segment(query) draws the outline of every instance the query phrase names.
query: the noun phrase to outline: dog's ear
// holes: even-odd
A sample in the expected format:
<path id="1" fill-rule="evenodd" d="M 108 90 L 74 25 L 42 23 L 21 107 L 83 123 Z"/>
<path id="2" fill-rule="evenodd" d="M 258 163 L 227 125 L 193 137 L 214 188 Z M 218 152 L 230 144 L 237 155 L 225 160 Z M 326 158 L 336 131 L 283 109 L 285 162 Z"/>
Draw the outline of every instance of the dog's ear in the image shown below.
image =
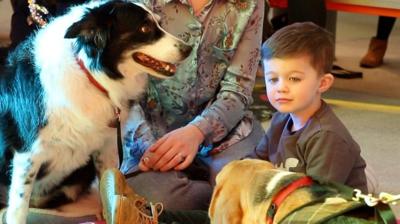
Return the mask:
<path id="1" fill-rule="evenodd" d="M 85 16 L 83 19 L 73 24 L 68 28 L 64 37 L 65 38 L 80 38 L 80 40 L 85 42 L 86 43 L 90 44 L 94 44 L 95 47 L 101 49 L 105 47 L 109 33 L 107 24 L 99 24 L 98 21 L 94 20 L 95 19 L 88 17 L 90 16 Z"/>
<path id="2" fill-rule="evenodd" d="M 113 23 L 115 14 L 113 12 L 114 8 L 117 3 L 111 2 L 91 9 L 87 9 L 82 18 L 78 21 L 72 24 L 67 30 L 65 34 L 64 38 L 78 38 L 80 42 L 86 45 L 87 44 L 98 49 L 103 49 L 105 46 L 110 35 L 109 33 Z"/>
<path id="3" fill-rule="evenodd" d="M 76 38 L 79 36 L 86 36 L 90 30 L 87 26 L 87 28 L 84 28 L 85 24 L 83 20 L 81 20 L 79 21 L 74 23 L 68 28 L 64 37 L 65 38 Z"/>

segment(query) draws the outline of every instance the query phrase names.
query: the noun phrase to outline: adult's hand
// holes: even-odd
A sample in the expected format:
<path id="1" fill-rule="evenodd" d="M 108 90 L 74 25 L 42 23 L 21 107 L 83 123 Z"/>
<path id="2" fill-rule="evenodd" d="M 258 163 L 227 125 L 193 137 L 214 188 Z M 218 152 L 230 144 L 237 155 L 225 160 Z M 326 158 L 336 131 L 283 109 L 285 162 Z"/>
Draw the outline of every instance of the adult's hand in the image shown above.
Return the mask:
<path id="1" fill-rule="evenodd" d="M 168 171 L 172 169 L 177 170 L 182 170 L 186 168 L 191 164 L 195 157 L 198 151 L 199 145 L 203 142 L 205 137 L 201 131 L 195 126 L 190 124 L 183 127 L 170 132 L 165 135 L 153 144 L 143 155 L 139 164 L 139 168 L 143 171 L 154 170 L 158 170 L 163 172 Z"/>

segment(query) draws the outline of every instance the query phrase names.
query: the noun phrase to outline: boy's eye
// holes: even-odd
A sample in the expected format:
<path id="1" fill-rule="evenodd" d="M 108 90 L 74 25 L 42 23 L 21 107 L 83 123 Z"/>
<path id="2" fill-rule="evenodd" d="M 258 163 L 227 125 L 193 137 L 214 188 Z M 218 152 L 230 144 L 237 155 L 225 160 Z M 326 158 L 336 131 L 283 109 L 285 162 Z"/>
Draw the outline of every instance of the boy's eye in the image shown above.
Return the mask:
<path id="1" fill-rule="evenodd" d="M 270 83 L 276 83 L 278 80 L 278 78 L 269 78 L 266 80 Z"/>
<path id="2" fill-rule="evenodd" d="M 289 81 L 297 82 L 301 81 L 301 79 L 296 77 L 289 77 Z"/>

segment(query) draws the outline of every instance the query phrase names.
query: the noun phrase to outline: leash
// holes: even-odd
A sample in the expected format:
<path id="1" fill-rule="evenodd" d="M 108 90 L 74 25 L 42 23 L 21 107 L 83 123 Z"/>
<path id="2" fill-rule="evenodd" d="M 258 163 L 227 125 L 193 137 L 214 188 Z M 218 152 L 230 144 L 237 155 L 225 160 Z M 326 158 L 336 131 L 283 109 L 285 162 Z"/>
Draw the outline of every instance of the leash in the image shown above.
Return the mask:
<path id="1" fill-rule="evenodd" d="M 385 192 L 381 192 L 378 197 L 375 197 L 371 194 L 362 194 L 361 190 L 357 189 L 354 189 L 353 194 L 353 198 L 351 198 L 355 201 L 359 201 L 363 200 L 365 204 L 366 204 L 371 207 L 375 206 L 376 205 L 380 202 L 384 203 L 385 204 L 389 204 L 396 205 L 399 200 L 400 202 L 400 194 L 398 195 L 393 195 Z"/>
<path id="2" fill-rule="evenodd" d="M 121 111 L 119 107 L 115 107 L 114 110 L 115 116 L 115 120 L 113 120 L 107 125 L 112 128 L 116 128 L 117 132 L 117 144 L 119 160 L 119 167 L 120 169 L 122 164 L 123 158 L 123 154 L 122 139 L 121 128 L 120 115 Z M 94 78 L 90 72 L 88 70 L 81 59 L 77 57 L 75 57 L 77 63 L 82 71 L 83 71 L 90 82 L 92 84 L 99 90 L 103 93 L 108 97 L 109 97 L 108 91 L 98 82 Z"/>
<path id="3" fill-rule="evenodd" d="M 371 194 L 364 194 L 358 189 L 354 189 L 353 191 L 353 195 L 352 200 L 358 202 L 363 201 L 367 206 L 371 207 L 375 207 L 375 215 L 376 217 L 379 221 L 379 223 L 389 224 L 390 223 L 396 223 L 396 218 L 393 213 L 390 207 L 389 208 L 389 204 L 396 205 L 399 200 L 400 202 L 400 194 L 396 195 L 390 194 L 385 192 L 381 192 L 378 197 L 376 197 Z"/>
<path id="4" fill-rule="evenodd" d="M 277 193 L 272 200 L 272 202 L 267 211 L 267 215 L 266 220 L 267 224 L 272 224 L 276 213 L 279 208 L 281 204 L 291 193 L 300 188 L 312 185 L 314 183 L 313 182 L 312 178 L 308 176 L 304 176 L 291 183 Z"/>

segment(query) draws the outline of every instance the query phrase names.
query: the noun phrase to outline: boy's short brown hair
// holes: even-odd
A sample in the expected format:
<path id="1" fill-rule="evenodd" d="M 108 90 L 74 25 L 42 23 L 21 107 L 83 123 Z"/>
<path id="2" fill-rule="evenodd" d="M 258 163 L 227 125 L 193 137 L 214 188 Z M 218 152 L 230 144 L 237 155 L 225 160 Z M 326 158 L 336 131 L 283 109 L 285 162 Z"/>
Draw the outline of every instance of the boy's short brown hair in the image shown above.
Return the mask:
<path id="1" fill-rule="evenodd" d="M 326 73 L 330 73 L 334 58 L 334 41 L 331 33 L 311 22 L 304 22 L 302 23 L 295 23 L 282 28 L 277 31 L 268 39 L 264 42 L 261 51 L 262 60 L 268 60 L 274 58 L 288 58 L 306 54 L 306 55 L 310 56 L 311 64 L 317 72 L 321 75 Z"/>

